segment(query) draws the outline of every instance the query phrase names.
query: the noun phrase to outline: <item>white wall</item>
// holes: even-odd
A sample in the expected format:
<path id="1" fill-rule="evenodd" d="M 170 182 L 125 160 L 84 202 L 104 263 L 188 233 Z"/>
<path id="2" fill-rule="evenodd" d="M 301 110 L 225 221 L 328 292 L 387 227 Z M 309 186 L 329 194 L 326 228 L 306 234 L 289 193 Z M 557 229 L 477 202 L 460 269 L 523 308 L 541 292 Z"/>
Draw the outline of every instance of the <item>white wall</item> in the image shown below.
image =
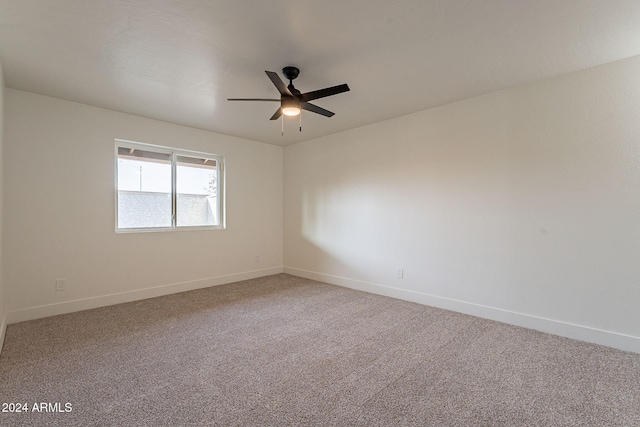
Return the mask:
<path id="1" fill-rule="evenodd" d="M 282 271 L 282 147 L 268 145 L 6 88 L 5 95 L 5 276 L 10 323 L 28 319 L 277 273 Z M 224 156 L 226 161 L 227 230 L 220 230 L 115 234 L 114 138 L 116 138 L 207 152 Z M 55 281 L 58 277 L 67 279 L 67 291 L 55 292 Z M 261 263 L 255 263 L 256 255 L 260 255 Z"/>
<path id="2" fill-rule="evenodd" d="M 3 189 L 4 161 L 3 157 L 4 111 L 4 81 L 2 67 L 0 63 L 0 351 L 2 350 L 6 327 L 6 300 L 5 283 L 3 279 L 4 272 L 3 263 L 3 223 Z"/>
<path id="3" fill-rule="evenodd" d="M 637 57 L 525 86 L 518 87 L 287 147 L 284 151 L 284 249 L 285 272 L 447 308 L 586 340 L 640 352 L 640 61 Z M 395 278 L 397 267 L 404 268 L 404 279 Z"/>

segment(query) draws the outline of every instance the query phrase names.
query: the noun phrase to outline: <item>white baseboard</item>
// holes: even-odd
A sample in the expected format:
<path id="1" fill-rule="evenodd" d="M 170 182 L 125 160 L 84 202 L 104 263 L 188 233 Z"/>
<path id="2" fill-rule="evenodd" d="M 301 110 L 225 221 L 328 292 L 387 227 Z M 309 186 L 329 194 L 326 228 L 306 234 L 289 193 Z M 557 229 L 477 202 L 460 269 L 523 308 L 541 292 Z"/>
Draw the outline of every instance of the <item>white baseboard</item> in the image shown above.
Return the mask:
<path id="1" fill-rule="evenodd" d="M 632 336 L 559 321 L 544 318 L 501 309 L 433 295 L 390 287 L 372 283 L 290 267 L 284 267 L 284 273 L 358 290 L 418 303 L 471 315 L 536 330 L 543 332 L 632 352 L 640 353 L 640 337 Z"/>
<path id="2" fill-rule="evenodd" d="M 6 316 L 8 324 L 14 323 L 73 312 L 156 297 L 187 291 L 252 279 L 265 276 L 282 273 L 283 267 L 269 268 L 185 282 L 170 284 L 154 287 L 105 295 L 94 297 L 38 306 L 11 311 Z"/>

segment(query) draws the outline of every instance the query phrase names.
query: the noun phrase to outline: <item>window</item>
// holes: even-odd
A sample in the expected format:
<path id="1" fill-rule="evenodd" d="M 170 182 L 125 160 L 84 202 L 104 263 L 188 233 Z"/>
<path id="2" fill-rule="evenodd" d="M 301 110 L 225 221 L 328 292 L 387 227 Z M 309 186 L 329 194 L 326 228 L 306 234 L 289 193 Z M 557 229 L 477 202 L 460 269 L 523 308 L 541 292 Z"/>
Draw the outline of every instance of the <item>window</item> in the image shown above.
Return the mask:
<path id="1" fill-rule="evenodd" d="M 223 228 L 223 164 L 221 156 L 116 140 L 116 183 L 117 187 L 116 210 L 116 230 L 122 232 L 137 231 L 170 230 L 184 228 Z"/>

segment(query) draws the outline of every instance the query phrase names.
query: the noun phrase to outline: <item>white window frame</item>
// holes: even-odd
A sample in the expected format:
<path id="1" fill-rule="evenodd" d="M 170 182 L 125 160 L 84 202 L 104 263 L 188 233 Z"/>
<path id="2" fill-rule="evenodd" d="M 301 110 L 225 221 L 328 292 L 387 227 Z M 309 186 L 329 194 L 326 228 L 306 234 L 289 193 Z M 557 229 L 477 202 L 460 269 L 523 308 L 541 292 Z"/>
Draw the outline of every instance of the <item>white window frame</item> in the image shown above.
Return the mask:
<path id="1" fill-rule="evenodd" d="M 225 176 L 224 157 L 208 153 L 188 150 L 156 145 L 120 139 L 115 139 L 114 151 L 115 150 L 114 163 L 115 171 L 114 175 L 115 197 L 115 233 L 163 232 L 168 231 L 199 230 L 220 230 L 226 228 L 226 205 Z M 167 154 L 171 156 L 171 172 L 172 176 L 171 191 L 172 208 L 171 223 L 171 227 L 123 228 L 118 228 L 118 213 L 119 209 L 118 202 L 118 147 L 155 152 L 163 154 Z M 218 225 L 204 226 L 177 226 L 177 156 L 195 157 L 199 157 L 207 159 L 215 160 L 217 165 L 216 186 L 217 195 L 216 200 L 216 206 L 219 223 Z"/>

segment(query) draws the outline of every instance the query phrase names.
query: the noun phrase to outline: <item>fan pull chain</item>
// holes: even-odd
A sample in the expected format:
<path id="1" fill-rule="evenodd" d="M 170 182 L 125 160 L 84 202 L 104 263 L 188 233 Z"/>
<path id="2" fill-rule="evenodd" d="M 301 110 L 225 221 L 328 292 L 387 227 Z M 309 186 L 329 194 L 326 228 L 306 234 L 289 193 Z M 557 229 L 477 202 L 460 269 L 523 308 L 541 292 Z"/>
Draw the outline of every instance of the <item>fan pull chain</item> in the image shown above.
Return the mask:
<path id="1" fill-rule="evenodd" d="M 302 129 L 302 111 L 301 109 L 299 116 L 299 130 L 301 133 Z"/>
<path id="2" fill-rule="evenodd" d="M 284 115 L 282 115 L 281 118 L 281 134 L 283 137 L 284 133 Z"/>

